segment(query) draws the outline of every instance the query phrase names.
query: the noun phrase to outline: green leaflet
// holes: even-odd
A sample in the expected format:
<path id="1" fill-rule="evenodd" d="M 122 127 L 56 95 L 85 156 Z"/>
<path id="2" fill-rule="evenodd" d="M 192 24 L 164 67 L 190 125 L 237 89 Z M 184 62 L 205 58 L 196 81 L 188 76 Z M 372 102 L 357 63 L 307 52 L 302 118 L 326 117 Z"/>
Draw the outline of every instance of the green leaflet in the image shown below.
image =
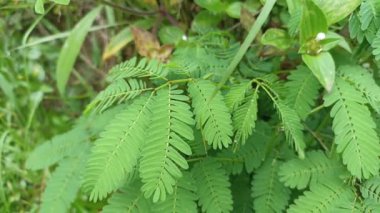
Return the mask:
<path id="1" fill-rule="evenodd" d="M 334 84 L 335 76 L 335 63 L 330 53 L 326 52 L 323 52 L 317 55 L 312 55 L 304 54 L 303 53 L 302 58 L 306 65 L 307 65 L 314 75 L 327 91 L 330 92 L 332 89 Z"/>
<path id="2" fill-rule="evenodd" d="M 221 164 L 212 158 L 209 158 L 194 165 L 192 172 L 195 180 L 198 186 L 199 186 L 197 192 L 199 199 L 199 203 L 202 207 L 202 211 L 207 212 L 215 212 L 226 213 L 232 211 L 232 197 L 230 187 L 230 183 L 227 175 L 223 169 Z"/>
<path id="3" fill-rule="evenodd" d="M 236 175 L 242 173 L 244 168 L 247 173 L 251 173 L 261 165 L 264 160 L 266 156 L 265 150 L 268 142 L 269 143 L 271 138 L 267 136 L 272 133 L 267 123 L 262 122 L 258 122 L 257 126 L 255 130 L 252 135 L 248 138 L 245 144 L 241 144 L 237 147 L 230 147 L 227 149 L 225 149 L 217 155 L 219 160 L 223 165 L 226 171 L 230 174 Z"/>
<path id="4" fill-rule="evenodd" d="M 359 91 L 351 84 L 340 78 L 338 78 L 332 92 L 324 97 L 325 102 L 325 106 L 329 106 L 333 105 L 330 115 L 334 118 L 333 123 L 333 128 L 335 135 L 335 142 L 337 145 L 337 152 L 342 154 L 343 158 L 343 162 L 351 173 L 358 178 L 367 178 L 378 173 L 380 167 L 378 159 L 380 151 L 379 139 L 375 130 L 376 126 L 366 105 L 367 101 Z"/>
<path id="5" fill-rule="evenodd" d="M 143 213 L 150 212 L 152 208 L 152 204 L 149 199 L 145 199 L 142 191 L 140 190 L 141 184 L 138 180 L 131 183 L 124 185 L 119 192 L 114 193 L 110 199 L 108 199 L 108 204 L 103 209 L 103 213 L 126 212 L 130 212 Z"/>
<path id="6" fill-rule="evenodd" d="M 88 132 L 81 126 L 78 126 L 65 133 L 56 136 L 50 140 L 38 146 L 29 156 L 26 162 L 26 167 L 30 169 L 35 170 L 46 168 L 58 162 L 64 158 L 71 155 L 76 155 L 78 151 L 78 147 L 80 147 L 84 142 L 88 141 L 90 136 Z M 42 159 L 41 156 L 46 156 Z"/>
<path id="7" fill-rule="evenodd" d="M 364 183 L 362 185 L 360 188 L 361 193 L 364 198 L 368 200 L 370 200 L 378 204 L 380 204 L 380 178 L 378 177 L 374 177 L 368 180 Z"/>
<path id="8" fill-rule="evenodd" d="M 111 106 L 116 103 L 119 104 L 136 97 L 142 93 L 146 91 L 151 90 L 151 88 L 146 88 L 145 82 L 135 79 L 127 79 L 129 80 L 120 79 L 115 81 L 111 84 L 104 90 L 98 94 L 92 102 L 87 106 L 86 111 L 89 111 L 94 108 L 95 112 L 96 111 L 102 112 Z"/>
<path id="9" fill-rule="evenodd" d="M 152 117 L 150 123 L 147 137 L 141 152 L 141 160 L 139 170 L 143 184 L 142 189 L 146 198 L 152 198 L 154 202 L 162 201 L 166 200 L 168 194 L 172 194 L 176 182 L 182 175 L 181 169 L 188 169 L 188 164 L 182 154 L 188 155 L 192 154 L 190 146 L 184 140 L 194 140 L 193 132 L 191 127 L 194 123 L 188 102 L 189 98 L 182 93 L 184 92 L 169 84 L 169 86 L 159 90 L 155 96 L 152 110 Z"/>
<path id="10" fill-rule="evenodd" d="M 194 112 L 197 124 L 197 127 L 201 129 L 208 144 L 211 145 L 215 149 L 219 148 L 228 147 L 231 142 L 232 131 L 231 118 L 230 114 L 228 113 L 228 109 L 225 105 L 223 98 L 219 92 L 212 99 L 212 94 L 216 87 L 210 81 L 202 80 L 198 80 L 200 81 L 190 82 L 188 90 L 192 99 L 192 104 L 194 108 Z"/>
<path id="11" fill-rule="evenodd" d="M 292 213 L 317 212 L 336 212 L 340 209 L 345 208 L 350 208 L 355 200 L 355 195 L 350 187 L 337 180 L 333 180 L 329 181 L 325 181 L 319 184 L 312 185 L 310 188 L 310 191 L 307 191 L 295 201 L 295 204 L 291 204 L 287 212 Z"/>
<path id="12" fill-rule="evenodd" d="M 365 96 L 367 100 L 373 109 L 378 113 L 380 113 L 380 87 L 375 81 L 373 78 L 373 74 L 368 71 L 360 66 L 342 66 L 340 67 L 339 68 L 339 75 L 340 75 L 345 79 L 355 86 L 357 90 L 361 91 Z"/>
<path id="13" fill-rule="evenodd" d="M 251 82 L 247 81 L 245 81 L 238 84 L 234 84 L 230 87 L 229 91 L 225 94 L 224 99 L 224 100 L 226 104 L 230 110 L 231 111 L 234 109 L 244 100 L 246 91 L 251 87 Z"/>
<path id="14" fill-rule="evenodd" d="M 279 172 L 279 179 L 287 186 L 293 188 L 304 189 L 309 185 L 313 185 L 319 183 L 323 183 L 326 179 L 333 178 L 337 178 L 336 175 L 337 173 L 342 174 L 345 172 L 343 167 L 337 159 L 331 159 L 327 157 L 324 153 L 315 151 L 306 153 L 306 159 L 294 159 L 287 162 L 281 165 Z"/>
<path id="15" fill-rule="evenodd" d="M 302 66 L 297 68 L 297 70 L 292 71 L 288 77 L 289 81 L 285 85 L 287 91 L 285 100 L 287 101 L 288 105 L 295 109 L 298 115 L 300 116 L 301 120 L 305 120 L 312 108 L 315 104 L 316 99 L 318 95 L 318 90 L 320 89 L 320 85 L 318 84 L 317 80 L 309 70 L 306 67 Z"/>
<path id="16" fill-rule="evenodd" d="M 304 150 L 305 146 L 306 146 L 303 138 L 303 134 L 302 130 L 303 128 L 300 122 L 300 119 L 295 111 L 291 108 L 281 101 L 276 102 L 276 106 L 280 115 L 285 131 L 285 132 L 287 139 L 291 145 L 297 152 L 300 158 L 304 158 Z"/>
<path id="17" fill-rule="evenodd" d="M 291 146 L 295 149 L 301 159 L 304 158 L 304 150 L 306 146 L 304 140 L 303 131 L 303 126 L 301 125 L 301 121 L 295 110 L 289 106 L 287 102 L 283 100 L 279 94 L 284 91 L 284 90 L 277 80 L 277 77 L 272 75 L 268 75 L 260 80 L 265 81 L 261 85 L 262 89 L 270 96 L 271 101 L 273 101 L 275 107 L 281 119 L 286 138 Z"/>
<path id="18" fill-rule="evenodd" d="M 107 79 L 111 81 L 114 81 L 119 79 L 135 77 L 150 77 L 154 79 L 166 79 L 165 77 L 167 74 L 167 69 L 160 63 L 156 60 L 149 60 L 145 58 L 141 60 L 138 62 L 136 57 L 133 58 L 120 64 L 119 64 L 113 67 L 109 72 Z"/>
<path id="19" fill-rule="evenodd" d="M 116 115 L 110 124 L 106 126 L 104 131 L 100 134 L 100 138 L 96 140 L 87 163 L 86 168 L 84 187 L 86 190 L 90 192 L 90 200 L 96 201 L 105 198 L 107 194 L 115 190 L 120 187 L 125 179 L 127 174 L 131 173 L 135 168 L 140 151 L 141 146 L 145 141 L 144 132 L 148 124 L 150 112 L 149 109 L 151 105 L 151 96 L 142 96 L 131 105 L 120 113 Z"/>
<path id="20" fill-rule="evenodd" d="M 90 12 L 79 22 L 75 26 L 71 32 L 69 36 L 62 47 L 59 57 L 57 62 L 56 75 L 57 86 L 60 93 L 64 94 L 67 82 L 72 71 L 77 57 L 79 55 L 80 49 L 89 30 L 93 22 L 103 7 L 97 7 Z"/>
<path id="21" fill-rule="evenodd" d="M 75 200 L 76 196 L 81 184 L 82 175 L 84 171 L 84 167 L 88 154 L 89 148 L 89 144 L 82 144 L 81 147 L 76 147 L 82 151 L 76 156 L 73 156 L 62 161 L 53 173 L 47 184 L 46 188 L 42 196 L 42 202 L 40 212 L 45 213 L 55 212 L 60 213 L 60 212 L 64 213 L 68 211 L 71 203 Z"/>
<path id="22" fill-rule="evenodd" d="M 167 199 L 154 205 L 154 209 L 152 209 L 152 212 L 162 213 L 163 212 L 167 212 L 170 208 L 170 212 L 175 213 L 180 213 L 184 212 L 191 213 L 197 213 L 197 206 L 196 201 L 198 198 L 196 194 L 196 186 L 192 176 L 190 172 L 184 172 L 183 177 L 179 179 L 176 183 L 173 188 L 173 193 L 167 197 Z"/>
<path id="23" fill-rule="evenodd" d="M 253 92 L 253 93 L 246 96 L 242 103 L 233 113 L 233 124 L 235 135 L 235 140 L 241 142 L 243 145 L 247 139 L 252 133 L 253 129 L 255 128 L 255 124 L 257 117 L 257 109 L 258 89 L 256 88 Z"/>
<path id="24" fill-rule="evenodd" d="M 252 183 L 252 196 L 254 199 L 253 205 L 255 212 L 261 213 L 276 212 L 282 212 L 285 208 L 287 204 L 290 197 L 290 190 L 285 187 L 278 179 L 278 170 L 281 163 L 277 159 L 269 158 L 256 173 L 253 178 Z"/>
<path id="25" fill-rule="evenodd" d="M 380 2 L 375 0 L 366 0 L 361 4 L 359 13 L 361 25 L 361 30 L 367 30 L 371 23 L 372 22 L 377 22 L 380 17 Z"/>

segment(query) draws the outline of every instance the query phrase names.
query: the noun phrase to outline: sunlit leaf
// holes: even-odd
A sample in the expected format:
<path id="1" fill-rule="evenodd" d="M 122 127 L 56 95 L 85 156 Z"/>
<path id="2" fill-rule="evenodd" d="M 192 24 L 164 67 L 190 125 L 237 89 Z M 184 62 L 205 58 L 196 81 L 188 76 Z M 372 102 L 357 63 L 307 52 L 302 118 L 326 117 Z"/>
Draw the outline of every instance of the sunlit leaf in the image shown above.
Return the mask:
<path id="1" fill-rule="evenodd" d="M 261 39 L 261 43 L 265 45 L 270 45 L 276 47 L 280 49 L 286 49 L 290 47 L 292 43 L 292 41 L 290 37 L 286 32 L 285 30 L 274 28 L 270 28 L 262 35 Z"/>
<path id="2" fill-rule="evenodd" d="M 306 54 L 302 55 L 302 58 L 305 63 L 313 73 L 315 76 L 327 91 L 331 91 L 334 83 L 335 77 L 335 64 L 333 59 L 330 53 L 326 52 L 324 52 L 317 55 L 310 55 Z"/>
<path id="3" fill-rule="evenodd" d="M 327 21 L 324 14 L 318 6 L 314 4 L 311 0 L 307 0 L 304 5 L 301 22 L 300 27 L 300 37 L 301 43 L 304 43 L 315 37 L 318 33 L 323 32 L 327 32 L 328 24 L 327 26 Z"/>
<path id="4" fill-rule="evenodd" d="M 171 26 L 165 26 L 160 29 L 159 34 L 160 41 L 164 44 L 176 44 L 180 41 L 181 41 L 184 34 L 184 33 L 179 27 Z"/>
<path id="5" fill-rule="evenodd" d="M 45 13 L 44 4 L 44 0 L 36 0 L 35 5 L 35 12 L 39 14 L 43 14 Z"/>
<path id="6" fill-rule="evenodd" d="M 63 5 L 68 5 L 70 2 L 70 0 L 51 0 L 52 2 Z"/>
<path id="7" fill-rule="evenodd" d="M 343 19 L 353 12 L 360 4 L 363 0 L 313 0 L 314 3 L 322 10 L 326 17 L 327 21 L 329 25 L 333 24 Z"/>
<path id="8" fill-rule="evenodd" d="M 230 4 L 229 4 L 225 11 L 227 14 L 228 15 L 233 18 L 238 18 L 236 19 L 240 18 L 241 11 L 242 7 L 242 3 L 240 2 L 234 2 Z"/>

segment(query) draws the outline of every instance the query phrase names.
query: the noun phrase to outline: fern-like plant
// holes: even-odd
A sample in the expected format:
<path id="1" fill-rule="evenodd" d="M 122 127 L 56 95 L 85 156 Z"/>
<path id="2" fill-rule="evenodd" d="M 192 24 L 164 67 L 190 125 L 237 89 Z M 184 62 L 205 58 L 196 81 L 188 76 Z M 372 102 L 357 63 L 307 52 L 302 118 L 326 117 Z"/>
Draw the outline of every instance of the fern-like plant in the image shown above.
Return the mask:
<path id="1" fill-rule="evenodd" d="M 281 29 L 267 30 L 261 38 L 266 45 L 254 40 L 275 2 L 268 0 L 241 46 L 230 30 L 234 30 L 239 24 L 226 31 L 218 30 L 216 21 L 224 14 L 238 16 L 232 11 L 238 4 L 244 26 L 248 22 L 243 15 L 257 9 L 246 9 L 250 4 L 243 3 L 226 6 L 228 1 L 199 1 L 194 2 L 203 10 L 194 20 L 188 37 L 184 36 L 185 41 L 179 41 L 170 57 L 160 61 L 145 57 L 133 57 L 111 68 L 107 76 L 109 85 L 91 101 L 72 129 L 55 137 L 36 148 L 25 165 L 32 170 L 47 169 L 57 163 L 42 196 L 41 212 L 68 212 L 72 202 L 85 199 L 100 204 L 95 207 L 106 212 L 261 212 L 265 213 L 276 212 L 378 212 L 380 204 L 379 158 L 380 154 L 379 124 L 380 100 L 379 74 L 376 60 L 379 48 L 379 3 L 374 0 L 347 2 L 345 12 L 336 7 L 337 15 L 332 13 L 327 4 L 337 7 L 335 1 L 291 0 L 277 4 L 275 11 L 290 12 L 280 18 L 290 21 L 282 26 L 279 20 L 271 20 L 269 26 L 281 26 Z M 328 33 L 329 26 L 339 20 L 348 21 L 350 35 L 357 40 L 348 43 L 337 32 Z M 228 26 L 229 20 L 223 18 L 221 26 Z M 339 25 L 330 30 L 341 29 L 343 25 Z M 324 62 L 322 56 L 329 56 Z M 351 48 L 355 54 L 351 58 Z M 371 47 L 375 56 L 371 56 Z"/>

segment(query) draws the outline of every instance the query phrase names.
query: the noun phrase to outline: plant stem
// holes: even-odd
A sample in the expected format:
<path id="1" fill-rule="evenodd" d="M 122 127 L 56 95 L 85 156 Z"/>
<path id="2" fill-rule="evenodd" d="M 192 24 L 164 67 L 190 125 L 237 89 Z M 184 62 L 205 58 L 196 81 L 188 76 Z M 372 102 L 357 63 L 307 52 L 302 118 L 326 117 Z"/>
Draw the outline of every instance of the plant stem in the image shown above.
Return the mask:
<path id="1" fill-rule="evenodd" d="M 276 0 L 267 0 L 263 8 L 256 21 L 253 25 L 243 43 L 235 56 L 232 61 L 229 65 L 226 72 L 217 87 L 212 97 L 215 96 L 216 93 L 225 83 L 236 68 L 239 63 L 243 57 L 253 41 L 257 35 L 262 26 L 268 17 L 270 12 L 275 4 Z"/>

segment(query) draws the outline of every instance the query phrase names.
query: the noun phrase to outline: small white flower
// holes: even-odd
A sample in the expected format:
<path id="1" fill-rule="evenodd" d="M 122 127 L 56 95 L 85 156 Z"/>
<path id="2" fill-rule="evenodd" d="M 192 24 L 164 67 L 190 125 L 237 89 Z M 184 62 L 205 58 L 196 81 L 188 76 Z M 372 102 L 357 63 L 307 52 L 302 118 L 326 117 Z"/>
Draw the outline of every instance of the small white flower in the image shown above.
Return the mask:
<path id="1" fill-rule="evenodd" d="M 182 38 L 182 40 L 187 41 L 188 39 L 189 38 L 185 35 L 183 35 Z"/>
<path id="2" fill-rule="evenodd" d="M 322 32 L 319 32 L 316 37 L 315 39 L 318 41 L 324 40 L 326 38 L 326 34 Z"/>
<path id="3" fill-rule="evenodd" d="M 369 68 L 370 66 L 370 64 L 368 63 L 364 63 L 361 65 L 365 68 Z"/>

